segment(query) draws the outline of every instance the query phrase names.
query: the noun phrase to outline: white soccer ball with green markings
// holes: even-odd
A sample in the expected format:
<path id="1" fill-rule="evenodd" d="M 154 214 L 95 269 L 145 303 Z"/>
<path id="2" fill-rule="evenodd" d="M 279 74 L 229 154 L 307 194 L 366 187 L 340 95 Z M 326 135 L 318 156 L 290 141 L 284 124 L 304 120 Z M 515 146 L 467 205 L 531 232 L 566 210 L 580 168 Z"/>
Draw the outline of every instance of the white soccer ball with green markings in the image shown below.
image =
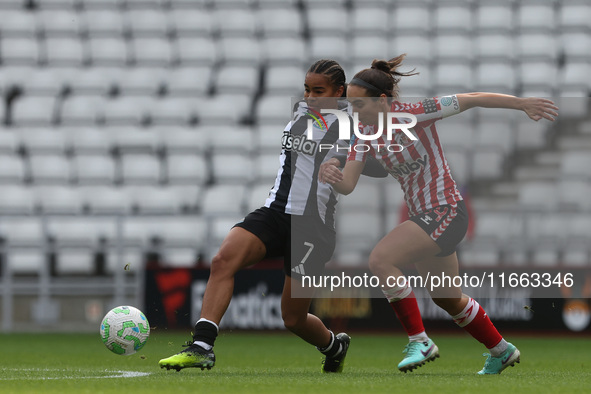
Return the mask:
<path id="1" fill-rule="evenodd" d="M 130 355 L 135 353 L 145 345 L 148 339 L 150 331 L 150 327 L 147 319 L 143 313 L 138 309 L 132 306 L 119 306 L 109 311 L 103 319 L 100 328 L 100 334 L 103 342 L 108 349 L 119 355 Z"/>

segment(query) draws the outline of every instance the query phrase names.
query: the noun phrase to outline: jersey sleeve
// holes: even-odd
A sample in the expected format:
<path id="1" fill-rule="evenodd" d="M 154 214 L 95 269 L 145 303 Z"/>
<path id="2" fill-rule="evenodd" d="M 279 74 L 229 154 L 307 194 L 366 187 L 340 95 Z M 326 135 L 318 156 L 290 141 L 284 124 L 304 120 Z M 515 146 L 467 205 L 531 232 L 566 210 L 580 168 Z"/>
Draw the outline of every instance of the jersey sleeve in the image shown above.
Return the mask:
<path id="1" fill-rule="evenodd" d="M 372 141 L 364 140 L 359 138 L 353 133 L 350 140 L 349 149 L 349 153 L 347 159 L 349 161 L 357 161 L 366 162 L 368 155 L 375 155 L 374 149 L 370 142 Z M 366 126 L 358 130 L 363 134 L 373 134 L 373 128 L 370 126 Z"/>
<path id="2" fill-rule="evenodd" d="M 412 114 L 417 117 L 417 123 L 433 122 L 460 113 L 459 101 L 456 95 L 428 98 L 420 102 L 414 103 L 405 103 L 397 102 L 393 103 L 393 112 L 404 112 Z"/>

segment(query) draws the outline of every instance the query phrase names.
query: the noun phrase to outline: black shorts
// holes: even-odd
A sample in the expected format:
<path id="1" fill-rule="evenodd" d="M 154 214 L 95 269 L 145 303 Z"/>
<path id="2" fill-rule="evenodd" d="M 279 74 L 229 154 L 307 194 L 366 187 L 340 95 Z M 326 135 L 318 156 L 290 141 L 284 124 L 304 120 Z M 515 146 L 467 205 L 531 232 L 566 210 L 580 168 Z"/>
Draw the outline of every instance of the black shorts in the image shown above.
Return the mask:
<path id="1" fill-rule="evenodd" d="M 456 247 L 464 237 L 467 231 L 469 219 L 466 207 L 464 201 L 459 201 L 453 205 L 442 205 L 421 213 L 408 219 L 418 224 L 435 242 L 442 250 L 437 256 L 444 257 L 452 254 L 456 251 Z"/>
<path id="2" fill-rule="evenodd" d="M 262 207 L 248 214 L 242 222 L 237 223 L 234 227 L 241 227 L 257 236 L 266 245 L 266 258 L 284 257 L 284 271 L 286 275 L 296 277 L 321 275 L 324 271 L 325 266 L 332 256 L 335 248 L 336 236 L 334 229 L 327 226 L 318 217 L 291 215 L 276 211 L 266 207 Z"/>

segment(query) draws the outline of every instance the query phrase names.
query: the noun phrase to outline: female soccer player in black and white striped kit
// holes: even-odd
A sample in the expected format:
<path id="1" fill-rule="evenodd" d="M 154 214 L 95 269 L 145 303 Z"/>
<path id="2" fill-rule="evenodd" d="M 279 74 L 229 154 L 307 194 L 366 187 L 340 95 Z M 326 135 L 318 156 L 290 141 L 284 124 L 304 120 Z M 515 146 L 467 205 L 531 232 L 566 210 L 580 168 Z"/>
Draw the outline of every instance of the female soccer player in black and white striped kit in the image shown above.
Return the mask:
<path id="1" fill-rule="evenodd" d="M 307 137 L 308 119 L 319 119 L 319 109 L 346 109 L 348 104 L 339 99 L 345 91 L 345 74 L 341 66 L 333 60 L 319 60 L 310 67 L 305 78 L 305 100 L 297 104 L 293 118 L 283 132 L 280 166 L 275 183 L 263 207 L 252 212 L 231 229 L 212 262 L 210 275 L 203 298 L 201 318 L 196 324 L 192 344 L 176 355 L 160 360 L 159 365 L 163 368 L 180 370 L 189 367 L 211 368 L 215 362 L 213 347 L 219 330 L 218 326 L 231 301 L 235 273 L 268 257 L 284 257 L 285 279 L 281 303 L 282 317 L 286 328 L 317 348 L 325 355 L 322 372 L 341 372 L 349 345 L 350 339 L 347 334 L 341 333 L 335 336 L 318 317 L 308 313 L 313 295 L 309 293 L 293 298 L 292 293 L 301 282 L 300 275 L 319 275 L 332 255 L 335 245 L 334 216 L 337 196 L 330 186 L 318 182 L 318 171 L 322 162 L 335 156 L 338 152 L 334 148 L 321 150 L 318 146 L 336 146 L 347 142 L 338 140 L 338 121 L 334 114 L 321 114 L 320 127 L 314 127 L 312 140 Z"/>

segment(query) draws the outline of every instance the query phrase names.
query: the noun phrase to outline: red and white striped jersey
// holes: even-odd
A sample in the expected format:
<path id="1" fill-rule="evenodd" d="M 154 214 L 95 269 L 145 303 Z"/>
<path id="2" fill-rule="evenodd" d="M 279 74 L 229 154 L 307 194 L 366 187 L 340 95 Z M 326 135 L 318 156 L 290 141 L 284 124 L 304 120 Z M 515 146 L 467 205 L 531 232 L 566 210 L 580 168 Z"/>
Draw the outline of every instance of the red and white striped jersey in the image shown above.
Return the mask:
<path id="1" fill-rule="evenodd" d="M 454 204 L 462 199 L 445 158 L 435 125 L 437 120 L 460 113 L 458 98 L 454 95 L 426 99 L 417 103 L 405 103 L 394 101 L 391 107 L 391 112 L 403 112 L 415 115 L 417 123 L 410 131 L 417 137 L 416 141 L 411 139 L 399 129 L 393 131 L 391 141 L 387 140 L 385 128 L 381 137 L 375 140 L 362 140 L 356 136 L 352 136 L 348 160 L 365 161 L 368 154 L 373 155 L 393 177 L 397 179 L 403 189 L 406 203 L 409 209 L 409 214 L 413 216 L 438 206 L 448 204 Z M 361 134 L 374 135 L 374 126 L 365 126 L 360 129 Z M 396 123 L 410 123 L 410 118 L 402 119 Z"/>

